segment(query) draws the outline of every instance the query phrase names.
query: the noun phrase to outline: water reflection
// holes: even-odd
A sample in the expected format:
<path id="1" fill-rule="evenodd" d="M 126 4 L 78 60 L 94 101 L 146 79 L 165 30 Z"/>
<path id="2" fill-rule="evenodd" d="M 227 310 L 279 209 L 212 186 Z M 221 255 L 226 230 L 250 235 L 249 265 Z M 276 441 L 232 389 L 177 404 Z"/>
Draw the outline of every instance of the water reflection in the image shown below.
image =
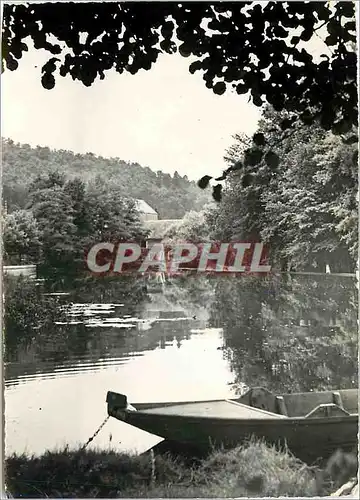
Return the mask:
<path id="1" fill-rule="evenodd" d="M 30 452 L 41 452 L 62 442 L 71 444 L 87 439 L 86 433 L 97 426 L 106 411 L 104 399 L 107 390 L 126 392 L 133 401 L 204 399 L 229 396 L 249 386 L 263 386 L 278 392 L 323 389 L 348 388 L 357 383 L 357 290 L 353 279 L 328 276 L 243 277 L 232 279 L 225 277 L 200 277 L 196 275 L 175 279 L 158 293 L 146 294 L 142 284 L 134 279 L 79 283 L 63 301 L 67 315 L 47 330 L 34 331 L 32 337 L 9 339 L 10 346 L 6 351 L 6 403 L 7 449 L 23 452 L 26 442 Z M 111 433 L 121 432 L 121 446 L 127 448 L 139 439 L 139 431 L 124 431 L 121 423 L 117 422 Z"/>
<path id="2" fill-rule="evenodd" d="M 245 281 L 227 280 L 217 280 L 216 285 L 216 303 L 212 313 L 213 321 L 221 324 L 224 329 L 225 351 L 238 385 L 245 383 L 250 386 L 260 385 L 277 392 L 316 390 L 335 388 L 346 388 L 357 384 L 357 310 L 357 290 L 353 278 L 341 278 L 324 275 L 320 277 L 275 277 L 260 279 L 249 278 Z"/>

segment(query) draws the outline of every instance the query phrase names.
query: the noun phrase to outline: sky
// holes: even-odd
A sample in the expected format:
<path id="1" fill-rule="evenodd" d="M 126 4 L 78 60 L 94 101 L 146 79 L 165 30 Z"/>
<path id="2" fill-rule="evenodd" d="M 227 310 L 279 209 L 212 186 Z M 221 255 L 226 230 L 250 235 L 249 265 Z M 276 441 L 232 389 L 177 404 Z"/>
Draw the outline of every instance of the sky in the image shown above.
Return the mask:
<path id="1" fill-rule="evenodd" d="M 154 170 L 162 170 L 171 174 L 176 170 L 194 180 L 205 174 L 220 174 L 225 166 L 223 158 L 226 149 L 233 143 L 232 136 L 240 131 L 251 135 L 255 132 L 260 113 L 258 108 L 248 102 L 248 97 L 240 96 L 233 92 L 218 96 L 206 87 L 200 74 L 191 75 L 188 70 L 189 60 L 177 55 L 162 55 L 150 71 L 141 70 L 137 75 L 124 74 L 120 75 L 114 71 L 109 71 L 104 81 L 97 80 L 90 88 L 69 78 L 57 77 L 55 89 L 45 91 L 41 84 L 41 66 L 49 57 L 45 52 L 33 49 L 26 53 L 19 62 L 19 67 L 14 73 L 6 70 L 2 76 L 2 136 L 10 138 L 17 142 L 70 150 L 81 153 L 91 152 L 106 157 L 117 157 L 123 160 L 137 162 Z"/>

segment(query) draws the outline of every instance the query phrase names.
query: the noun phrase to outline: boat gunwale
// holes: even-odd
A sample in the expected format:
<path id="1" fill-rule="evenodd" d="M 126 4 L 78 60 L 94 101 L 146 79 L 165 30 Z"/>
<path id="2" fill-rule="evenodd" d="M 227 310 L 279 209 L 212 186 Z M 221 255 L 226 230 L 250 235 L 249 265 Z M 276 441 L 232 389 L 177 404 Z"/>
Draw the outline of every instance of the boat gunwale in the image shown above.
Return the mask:
<path id="1" fill-rule="evenodd" d="M 250 391 L 246 391 L 243 395 L 232 398 L 220 398 L 208 400 L 183 401 L 143 403 L 130 403 L 133 409 L 127 408 L 122 408 L 120 413 L 132 420 L 131 415 L 135 414 L 146 415 L 149 419 L 174 420 L 178 419 L 193 422 L 203 421 L 207 422 L 211 421 L 215 422 L 233 424 L 245 423 L 254 425 L 275 424 L 282 422 L 287 422 L 287 425 L 319 425 L 331 423 L 350 423 L 358 421 L 359 412 L 350 412 L 348 415 L 318 416 L 312 418 L 309 414 L 288 416 L 254 407 L 239 401 Z M 249 408 L 266 415 L 266 418 L 238 417 L 232 417 L 209 415 L 204 414 L 200 415 L 193 414 L 169 413 L 162 413 L 160 410 L 175 406 L 184 407 L 195 404 L 203 404 L 220 403 L 222 402 L 235 403 Z M 322 391 L 304 392 L 281 394 L 278 396 L 299 396 L 321 394 L 325 392 L 334 393 L 334 390 Z M 352 394 L 360 391 L 356 388 L 342 389 L 335 392 Z M 108 412 L 115 416 L 113 410 L 121 410 L 114 405 L 108 404 Z M 124 420 L 122 417 L 118 419 Z M 152 410 L 159 410 L 157 412 Z"/>
<path id="2" fill-rule="evenodd" d="M 272 420 L 276 421 L 281 420 L 323 420 L 325 421 L 337 419 L 345 420 L 351 417 L 358 417 L 359 412 L 355 413 L 351 412 L 347 415 L 316 417 L 312 418 L 305 415 L 292 416 L 290 417 L 251 406 L 239 402 L 239 398 L 235 398 L 208 400 L 184 401 L 180 402 L 146 403 L 131 403 L 131 406 L 135 408 L 137 412 L 156 415 L 184 417 L 188 415 L 161 413 L 145 413 L 149 410 L 153 410 L 172 407 L 173 406 L 185 406 L 195 404 L 206 404 L 223 402 L 236 403 L 268 415 L 269 419 L 259 419 L 251 418 L 245 419 L 241 418 L 233 420 L 262 420 L 260 421 L 268 420 Z M 232 420 L 227 417 L 217 417 L 202 415 L 194 417 L 197 418 L 218 418 L 222 420 Z M 310 393 L 293 393 L 292 396 L 297 395 L 308 394 Z M 123 410 L 128 414 L 134 411 L 125 409 Z M 274 418 L 270 417 L 274 414 Z"/>
<path id="3" fill-rule="evenodd" d="M 147 413 L 146 410 L 124 410 L 125 414 L 128 416 L 144 415 L 150 418 L 165 420 L 185 419 L 190 422 L 203 420 L 208 421 L 212 421 L 221 423 L 226 422 L 229 424 L 238 424 L 242 422 L 247 424 L 252 423 L 262 425 L 270 423 L 282 425 L 286 423 L 286 425 L 303 424 L 303 425 L 316 423 L 317 424 L 347 422 L 349 423 L 353 421 L 356 422 L 358 419 L 358 414 L 340 415 L 336 416 L 308 418 L 306 416 L 277 418 L 271 418 L 271 414 L 268 418 L 248 418 L 218 417 L 206 415 L 186 415 L 162 413 Z"/>
<path id="4" fill-rule="evenodd" d="M 141 403 L 131 403 L 132 406 L 137 407 L 137 406 L 151 409 L 159 407 L 165 407 L 179 405 L 183 405 L 201 403 L 213 403 L 225 401 L 229 401 L 238 402 L 250 391 L 246 391 L 245 393 L 239 396 L 234 397 L 230 398 L 220 398 L 208 400 L 174 401 L 153 402 Z M 275 396 L 280 397 L 300 397 L 305 395 L 309 395 L 338 392 L 343 393 L 357 392 L 359 395 L 359 389 L 355 388 L 349 389 L 344 389 L 321 391 L 312 391 L 306 392 L 288 393 L 274 394 Z"/>

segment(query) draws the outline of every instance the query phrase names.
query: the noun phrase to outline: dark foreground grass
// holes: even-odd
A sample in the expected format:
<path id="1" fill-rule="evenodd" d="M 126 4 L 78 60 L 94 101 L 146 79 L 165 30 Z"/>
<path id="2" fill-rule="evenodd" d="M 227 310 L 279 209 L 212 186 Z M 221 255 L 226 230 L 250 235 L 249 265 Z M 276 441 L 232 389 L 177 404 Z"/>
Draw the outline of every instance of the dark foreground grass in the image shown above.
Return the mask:
<path id="1" fill-rule="evenodd" d="M 210 456 L 191 466 L 168 454 L 162 455 L 145 454 L 140 456 L 121 454 L 114 451 L 72 451 L 66 448 L 57 452 L 47 452 L 39 457 L 31 457 L 24 455 L 12 455 L 5 460 L 7 491 L 14 497 L 41 498 L 103 498 L 140 497 L 185 498 L 213 497 L 296 496 L 308 497 L 328 494 L 335 489 L 333 482 L 319 484 L 319 470 L 302 463 L 288 452 L 281 452 L 260 442 L 252 442 L 229 451 L 214 451 Z"/>

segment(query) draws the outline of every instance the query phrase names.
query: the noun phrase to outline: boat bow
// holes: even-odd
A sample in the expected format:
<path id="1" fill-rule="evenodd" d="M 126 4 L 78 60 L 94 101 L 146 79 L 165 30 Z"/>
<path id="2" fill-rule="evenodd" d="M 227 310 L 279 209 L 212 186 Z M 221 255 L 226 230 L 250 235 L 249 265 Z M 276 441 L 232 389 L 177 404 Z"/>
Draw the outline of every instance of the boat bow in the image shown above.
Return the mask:
<path id="1" fill-rule="evenodd" d="M 126 421 L 126 416 L 128 412 L 138 411 L 128 402 L 126 395 L 121 394 L 110 391 L 108 391 L 106 401 L 107 403 L 108 415 L 121 420 Z"/>

